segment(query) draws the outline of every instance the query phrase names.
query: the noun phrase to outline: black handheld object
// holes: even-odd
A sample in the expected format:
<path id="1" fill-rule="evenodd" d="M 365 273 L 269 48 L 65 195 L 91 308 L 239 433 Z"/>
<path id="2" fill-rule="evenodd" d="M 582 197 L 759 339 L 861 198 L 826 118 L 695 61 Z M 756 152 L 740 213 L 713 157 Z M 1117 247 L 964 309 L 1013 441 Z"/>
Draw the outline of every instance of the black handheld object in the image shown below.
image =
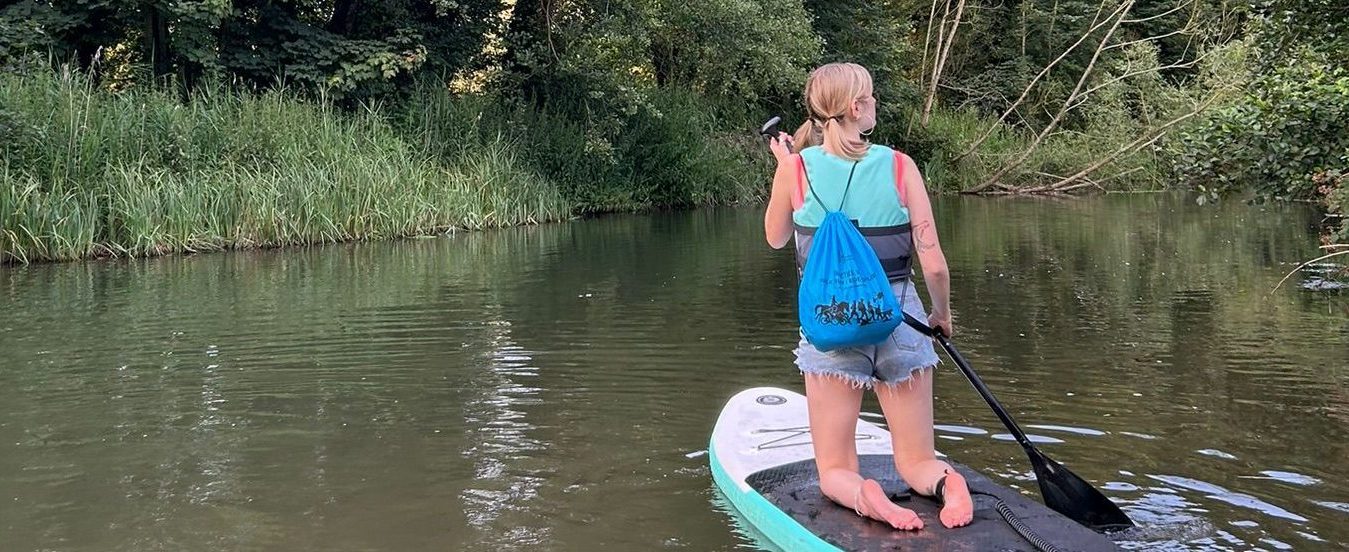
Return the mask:
<path id="1" fill-rule="evenodd" d="M 781 122 L 781 117 L 777 116 L 774 116 L 762 125 L 759 132 L 764 136 L 771 140 L 776 140 L 779 133 L 779 126 Z M 790 139 L 785 144 L 789 152 L 792 150 L 792 145 Z"/>
<path id="2" fill-rule="evenodd" d="M 759 133 L 770 138 L 775 138 L 779 132 L 778 126 L 781 122 L 781 117 L 777 116 L 774 116 L 761 126 Z"/>

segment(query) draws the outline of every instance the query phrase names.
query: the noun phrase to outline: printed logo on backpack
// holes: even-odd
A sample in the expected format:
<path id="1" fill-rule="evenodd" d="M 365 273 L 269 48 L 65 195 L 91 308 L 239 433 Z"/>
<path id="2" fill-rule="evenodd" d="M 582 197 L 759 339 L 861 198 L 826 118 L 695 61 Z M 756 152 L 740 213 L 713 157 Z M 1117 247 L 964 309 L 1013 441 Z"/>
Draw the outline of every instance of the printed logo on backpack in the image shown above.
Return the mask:
<path id="1" fill-rule="evenodd" d="M 842 211 L 858 163 L 854 162 L 838 210 L 827 210 L 824 220 L 815 232 L 803 271 L 798 293 L 798 314 L 802 332 L 811 344 L 822 351 L 876 344 L 887 338 L 902 322 L 900 307 L 876 253 L 857 228 Z M 811 194 L 823 209 L 824 204 L 811 188 Z"/>

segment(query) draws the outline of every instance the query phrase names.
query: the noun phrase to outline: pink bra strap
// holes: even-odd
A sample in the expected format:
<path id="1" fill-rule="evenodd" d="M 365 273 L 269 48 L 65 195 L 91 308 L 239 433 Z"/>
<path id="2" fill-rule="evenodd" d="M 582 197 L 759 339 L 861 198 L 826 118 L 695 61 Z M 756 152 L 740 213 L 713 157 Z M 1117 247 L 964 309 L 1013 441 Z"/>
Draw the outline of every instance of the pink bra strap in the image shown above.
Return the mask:
<path id="1" fill-rule="evenodd" d="M 804 158 L 799 154 L 795 155 L 797 163 L 797 184 L 792 199 L 794 209 L 800 209 L 804 204 L 804 197 L 806 182 L 804 164 Z"/>
<path id="2" fill-rule="evenodd" d="M 904 165 L 905 155 L 898 151 L 895 151 L 894 160 L 895 184 L 898 195 L 903 206 L 907 206 L 907 201 L 905 187 L 903 181 Z"/>

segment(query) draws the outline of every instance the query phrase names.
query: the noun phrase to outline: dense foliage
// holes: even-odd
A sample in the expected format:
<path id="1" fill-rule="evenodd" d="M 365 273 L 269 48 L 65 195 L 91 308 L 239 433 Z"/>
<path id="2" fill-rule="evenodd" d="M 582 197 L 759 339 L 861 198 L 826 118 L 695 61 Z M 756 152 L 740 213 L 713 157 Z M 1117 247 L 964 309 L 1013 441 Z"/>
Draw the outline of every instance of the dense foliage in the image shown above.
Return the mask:
<path id="1" fill-rule="evenodd" d="M 71 60 L 84 70 L 103 64 L 102 79 L 175 78 L 187 88 L 211 77 L 266 87 L 281 80 L 312 86 L 323 86 L 336 93 L 363 97 L 390 92 L 416 72 L 454 72 L 468 65 L 480 51 L 504 6 L 502 2 L 434 0 L 380 0 L 369 4 L 353 0 L 278 2 L 254 0 L 203 0 L 162 3 L 137 0 L 83 0 L 78 2 L 21 0 L 0 10 L 0 64 L 13 64 L 25 55 L 49 56 L 60 64 Z"/>
<path id="2" fill-rule="evenodd" d="M 1178 159 L 1182 170 L 1200 187 L 1218 193 L 1233 192 L 1249 186 L 1263 197 L 1279 199 L 1313 199 L 1317 194 L 1312 177 L 1328 170 L 1345 167 L 1349 146 L 1349 70 L 1317 64 L 1301 64 L 1277 69 L 1254 79 L 1247 94 L 1238 101 L 1212 112 L 1205 121 L 1185 135 L 1186 147 Z"/>
<path id="3" fill-rule="evenodd" d="M 570 213 L 759 200 L 763 195 L 767 159 L 752 132 L 770 114 L 785 114 L 788 125 L 801 122 L 800 87 L 807 70 L 824 61 L 862 62 L 876 75 L 881 125 L 872 139 L 909 151 L 937 190 L 1019 193 L 1196 187 L 1209 199 L 1253 189 L 1262 198 L 1322 200 L 1332 212 L 1342 208 L 1346 161 L 1348 14 L 1337 0 L 741 0 L 612 2 L 605 0 L 187 0 L 176 2 L 133 0 L 9 0 L 0 5 L 0 62 L 10 94 L 0 99 L 0 169 L 9 197 L 97 189 L 105 173 L 56 170 L 65 151 L 48 138 L 70 132 L 49 90 L 67 90 L 58 100 L 129 110 L 108 124 L 132 124 L 140 110 L 171 110 L 173 103 L 221 128 L 244 128 L 255 122 L 222 120 L 253 115 L 230 107 L 258 101 L 295 102 L 296 113 L 315 108 L 328 117 L 376 125 L 420 166 L 453 171 L 482 151 L 503 152 L 513 178 L 495 180 L 500 186 L 558 193 Z M 195 125 L 146 127 L 124 135 L 139 142 L 132 150 L 89 141 L 108 171 L 149 164 L 180 182 L 206 181 L 218 168 L 171 160 L 175 154 L 212 144 Z M 14 236 L 36 233 L 32 222 L 9 211 L 0 230 Z M 310 168 L 295 155 L 284 171 L 304 175 Z M 273 136 L 263 143 L 304 143 L 304 138 Z M 440 226 L 474 225 L 467 219 L 443 219 Z M 302 125 L 279 125 L 274 132 L 305 132 Z M 119 96 L 150 99 L 153 108 Z"/>
<path id="4" fill-rule="evenodd" d="M 1251 190 L 1257 199 L 1312 200 L 1323 202 L 1332 215 L 1344 212 L 1349 194 L 1343 174 L 1349 170 L 1349 70 L 1349 6 L 1335 0 L 1266 0 L 1253 5 L 1253 30 L 1243 44 L 1249 51 L 1243 90 L 1223 106 L 1209 112 L 1204 120 L 1183 135 L 1184 146 L 1175 158 L 1177 173 L 1213 198 Z M 1349 240 L 1349 221 L 1338 225 L 1338 239 Z"/>

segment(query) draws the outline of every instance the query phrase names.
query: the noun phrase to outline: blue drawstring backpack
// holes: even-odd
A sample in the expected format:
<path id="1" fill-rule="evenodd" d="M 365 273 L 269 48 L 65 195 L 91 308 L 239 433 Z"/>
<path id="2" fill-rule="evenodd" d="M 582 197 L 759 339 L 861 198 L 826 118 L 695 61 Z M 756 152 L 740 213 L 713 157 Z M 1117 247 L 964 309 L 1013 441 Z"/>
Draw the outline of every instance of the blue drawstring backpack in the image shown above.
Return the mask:
<path id="1" fill-rule="evenodd" d="M 813 346 L 822 351 L 877 344 L 887 338 L 902 322 L 901 307 L 891 288 L 886 274 L 875 252 L 853 223 L 842 211 L 857 165 L 855 161 L 838 210 L 827 210 L 812 186 L 811 194 L 826 212 L 823 222 L 815 232 L 803 270 L 798 295 L 798 314 L 802 333 Z"/>

